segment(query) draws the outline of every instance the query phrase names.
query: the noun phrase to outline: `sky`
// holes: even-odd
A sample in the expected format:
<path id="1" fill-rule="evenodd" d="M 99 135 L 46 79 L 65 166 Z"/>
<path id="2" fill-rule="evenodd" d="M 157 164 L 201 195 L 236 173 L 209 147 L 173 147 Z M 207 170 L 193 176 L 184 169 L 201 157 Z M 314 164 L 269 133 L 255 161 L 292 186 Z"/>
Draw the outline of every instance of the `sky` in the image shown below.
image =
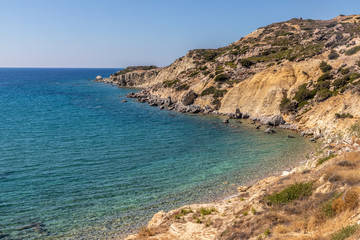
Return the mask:
<path id="1" fill-rule="evenodd" d="M 360 14 L 360 0 L 354 0 L 221 0 L 166 0 L 25 0 L 0 0 L 0 67 L 93 67 L 116 68 L 138 65 L 149 65 L 166 66 L 178 58 L 185 55 L 190 49 L 223 47 L 239 39 L 260 27 L 276 22 L 285 21 L 292 18 L 317 19 L 330 19 L 339 15 Z"/>

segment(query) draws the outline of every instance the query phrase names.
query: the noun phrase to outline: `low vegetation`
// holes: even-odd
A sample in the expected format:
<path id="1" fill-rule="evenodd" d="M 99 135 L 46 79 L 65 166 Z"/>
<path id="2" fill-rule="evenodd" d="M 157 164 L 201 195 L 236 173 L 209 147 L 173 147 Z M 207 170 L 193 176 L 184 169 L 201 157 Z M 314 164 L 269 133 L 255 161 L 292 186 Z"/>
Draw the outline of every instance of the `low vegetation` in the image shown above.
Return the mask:
<path id="1" fill-rule="evenodd" d="M 322 61 L 320 65 L 320 69 L 321 69 L 323 73 L 330 71 L 332 68 L 332 66 L 323 61 Z"/>
<path id="2" fill-rule="evenodd" d="M 280 192 L 269 195 L 266 197 L 266 201 L 271 205 L 286 204 L 292 201 L 296 200 L 300 198 L 309 196 L 312 194 L 313 182 L 304 182 L 300 183 L 295 183 L 287 187 L 281 191 Z"/>
<path id="3" fill-rule="evenodd" d="M 344 227 L 335 233 L 330 236 L 330 240 L 344 240 L 352 236 L 359 228 L 359 227 L 356 223 L 355 225 L 351 225 Z"/>
<path id="4" fill-rule="evenodd" d="M 336 113 L 335 116 L 336 118 L 341 119 L 350 118 L 354 118 L 352 117 L 354 116 L 349 113 L 343 113 L 339 114 L 341 113 Z"/>
<path id="5" fill-rule="evenodd" d="M 318 165 L 320 165 L 326 161 L 335 157 L 335 156 L 336 155 L 333 154 L 329 155 L 329 156 L 318 159 L 317 164 Z"/>
<path id="6" fill-rule="evenodd" d="M 360 51 L 360 46 L 356 46 L 352 48 L 351 48 L 345 52 L 345 55 L 348 56 L 353 55 Z"/>

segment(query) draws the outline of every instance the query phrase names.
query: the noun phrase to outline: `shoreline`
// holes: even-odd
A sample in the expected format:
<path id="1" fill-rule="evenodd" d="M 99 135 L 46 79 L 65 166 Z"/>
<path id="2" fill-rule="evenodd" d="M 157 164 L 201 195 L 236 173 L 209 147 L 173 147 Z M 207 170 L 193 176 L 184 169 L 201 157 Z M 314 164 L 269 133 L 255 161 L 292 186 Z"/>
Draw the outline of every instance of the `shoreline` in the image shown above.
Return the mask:
<path id="1" fill-rule="evenodd" d="M 194 116 L 198 115 L 208 115 L 224 117 L 223 124 L 231 124 L 231 121 L 243 121 L 240 126 L 249 125 L 246 127 L 250 127 L 250 125 L 257 126 L 261 125 L 274 130 L 276 135 L 276 129 L 283 131 L 295 132 L 297 136 L 306 138 L 314 134 L 310 133 L 305 134 L 297 129 L 297 126 L 286 123 L 283 119 L 275 119 L 276 123 L 274 124 L 269 123 L 274 117 L 253 118 L 246 113 L 241 113 L 240 117 L 236 116 L 236 114 L 223 114 L 216 111 L 206 111 L 206 109 L 200 109 L 196 108 L 196 112 L 192 112 L 190 106 L 190 110 L 184 110 L 182 105 L 172 103 L 171 100 L 158 98 L 153 95 L 146 95 L 148 94 L 145 89 L 141 88 L 128 87 L 124 87 L 117 84 L 111 83 L 112 86 L 128 89 L 133 89 L 140 90 L 137 93 L 131 92 L 125 96 L 128 98 L 135 99 L 140 103 L 146 103 L 150 106 L 155 107 L 159 107 L 159 111 L 163 110 L 174 111 L 184 114 L 190 114 Z M 315 162 L 318 158 L 315 157 L 315 152 L 317 147 L 322 147 L 326 143 L 316 143 L 317 139 L 321 139 L 321 136 L 317 136 L 315 139 L 309 138 L 309 143 L 316 144 L 318 146 L 312 146 L 312 149 L 306 155 L 313 156 L 305 160 L 306 156 L 299 160 L 299 162 L 291 164 L 291 166 L 280 167 L 281 170 L 276 170 L 267 174 L 264 176 L 258 177 L 244 182 L 245 186 L 253 186 L 268 179 L 281 177 L 282 176 L 286 176 L 295 172 L 300 168 L 308 164 Z M 239 188 L 245 187 L 239 184 L 236 188 L 238 189 L 237 193 L 227 196 L 220 197 L 206 201 L 184 205 L 179 208 L 195 205 L 201 205 L 216 204 L 236 198 L 241 197 L 243 192 L 239 192 Z M 143 229 L 145 227 L 135 227 L 134 230 L 127 234 L 121 235 L 120 239 L 127 239 Z M 159 213 L 155 213 L 150 220 L 150 221 Z M 95 82 L 108 83 L 103 81 L 97 81 Z M 167 212 L 171 212 L 177 209 L 172 209 Z M 149 223 L 148 221 L 145 225 Z M 283 123 L 285 124 L 278 124 Z"/>
<path id="2" fill-rule="evenodd" d="M 206 112 L 202 109 L 198 110 L 194 113 L 191 112 L 192 106 L 184 111 L 179 105 L 171 106 L 173 103 L 166 105 L 166 99 L 159 99 L 155 96 L 151 96 L 137 95 L 143 93 L 143 89 L 136 93 L 131 93 L 126 97 L 135 98 L 140 102 L 147 103 L 151 106 L 159 106 L 159 110 L 166 109 L 171 111 L 175 110 L 181 113 L 212 115 L 223 116 L 227 118 L 222 122 L 227 125 L 230 119 L 248 121 L 253 125 L 260 124 L 259 126 L 265 125 L 270 129 L 277 128 L 294 131 L 304 137 L 311 137 L 310 141 L 316 143 L 318 139 L 322 140 L 318 147 L 322 150 L 322 154 L 317 153 L 315 148 L 309 153 L 310 157 L 306 160 L 301 160 L 296 164 L 285 170 L 276 171 L 264 177 L 256 178 L 252 180 L 245 186 L 238 186 L 238 193 L 216 200 L 204 203 L 193 203 L 167 212 L 161 211 L 153 215 L 153 216 L 146 226 L 135 230 L 128 235 L 122 235 L 120 239 L 132 240 L 145 239 L 168 239 L 168 235 L 172 239 L 219 239 L 219 229 L 212 229 L 213 234 L 212 237 L 208 237 L 209 233 L 209 228 L 213 223 L 211 219 L 203 228 L 203 221 L 198 218 L 200 209 L 222 209 L 227 206 L 229 202 L 239 201 L 244 201 L 241 206 L 255 200 L 256 202 L 251 204 L 261 204 L 262 200 L 271 188 L 270 185 L 276 185 L 284 179 L 291 178 L 295 175 L 300 175 L 309 173 L 316 171 L 318 162 L 320 158 L 336 155 L 340 155 L 346 152 L 354 152 L 357 145 L 348 144 L 340 141 L 333 143 L 326 141 L 324 136 L 319 132 L 315 132 L 310 129 L 299 129 L 296 125 L 286 124 L 283 119 L 276 116 L 261 118 L 252 118 L 247 114 L 240 113 L 241 117 L 237 116 L 238 110 L 233 114 L 222 114 L 215 111 Z M 177 221 L 177 216 L 182 215 L 183 211 L 189 211 L 183 209 L 190 209 L 192 218 L 181 217 L 181 221 Z M 249 192 L 255 196 L 247 200 L 243 200 L 249 196 Z M 278 123 L 269 123 L 274 120 Z M 258 238 L 248 238 L 252 240 Z M 193 238 L 194 234 L 198 237 Z M 188 237 L 179 237 L 184 235 Z M 224 218 L 223 221 L 228 221 Z M 210 213 L 212 215 L 219 215 Z"/>

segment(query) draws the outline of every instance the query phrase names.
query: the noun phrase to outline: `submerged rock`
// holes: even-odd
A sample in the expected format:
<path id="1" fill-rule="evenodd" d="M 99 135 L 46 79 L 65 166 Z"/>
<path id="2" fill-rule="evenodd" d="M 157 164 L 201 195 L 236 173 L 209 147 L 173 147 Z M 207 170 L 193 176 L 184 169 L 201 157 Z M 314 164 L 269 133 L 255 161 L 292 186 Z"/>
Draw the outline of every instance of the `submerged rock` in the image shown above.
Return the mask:
<path id="1" fill-rule="evenodd" d="M 268 127 L 265 131 L 265 133 L 269 134 L 273 134 L 276 133 L 273 129 L 269 128 Z"/>

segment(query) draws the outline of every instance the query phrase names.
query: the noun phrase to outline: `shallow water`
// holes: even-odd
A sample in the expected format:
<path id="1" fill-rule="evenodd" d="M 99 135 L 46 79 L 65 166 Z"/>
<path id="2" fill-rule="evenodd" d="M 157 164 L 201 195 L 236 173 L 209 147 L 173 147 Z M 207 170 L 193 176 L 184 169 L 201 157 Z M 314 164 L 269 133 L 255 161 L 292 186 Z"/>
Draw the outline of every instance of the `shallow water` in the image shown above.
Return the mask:
<path id="1" fill-rule="evenodd" d="M 181 114 L 159 109 L 127 99 L 128 103 L 122 103 L 130 89 L 123 89 L 87 80 L 99 74 L 107 77 L 114 69 L 0 69 L 0 232 L 10 235 L 6 239 L 38 239 L 58 237 L 89 238 L 89 234 L 103 236 L 112 232 L 126 233 L 143 224 L 159 210 L 168 210 L 188 203 L 203 202 L 225 197 L 235 193 L 237 185 L 265 176 L 279 170 L 287 168 L 303 160 L 311 145 L 303 138 L 287 139 L 288 132 L 282 131 L 270 136 L 248 124 L 222 124 L 221 117 Z M 19 230 L 33 223 L 41 223 L 41 229 L 30 228 Z"/>

